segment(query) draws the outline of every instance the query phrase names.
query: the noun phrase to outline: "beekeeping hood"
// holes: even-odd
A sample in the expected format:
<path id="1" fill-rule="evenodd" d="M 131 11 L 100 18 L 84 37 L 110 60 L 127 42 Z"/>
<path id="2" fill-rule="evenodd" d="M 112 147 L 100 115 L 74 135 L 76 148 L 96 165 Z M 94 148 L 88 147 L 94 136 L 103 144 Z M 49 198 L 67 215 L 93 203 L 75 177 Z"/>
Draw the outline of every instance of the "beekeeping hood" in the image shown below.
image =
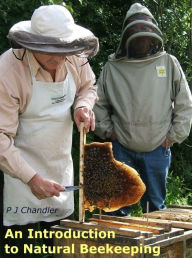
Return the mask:
<path id="1" fill-rule="evenodd" d="M 139 58 L 151 55 L 161 51 L 163 51 L 163 38 L 162 33 L 158 27 L 155 19 L 149 10 L 145 7 L 138 3 L 136 3 L 131 6 L 126 15 L 123 25 L 120 43 L 115 54 L 115 58 L 127 57 L 130 58 Z"/>
<path id="2" fill-rule="evenodd" d="M 11 28 L 8 34 L 8 37 L 13 48 L 23 48 L 44 53 L 56 53 L 68 55 L 77 55 L 81 57 L 91 57 L 95 55 L 98 51 L 99 46 L 97 37 L 95 37 L 91 31 L 79 25 L 75 24 L 74 20 L 71 14 L 64 6 L 58 5 L 46 5 L 42 6 L 35 10 L 30 20 L 17 23 Z"/>

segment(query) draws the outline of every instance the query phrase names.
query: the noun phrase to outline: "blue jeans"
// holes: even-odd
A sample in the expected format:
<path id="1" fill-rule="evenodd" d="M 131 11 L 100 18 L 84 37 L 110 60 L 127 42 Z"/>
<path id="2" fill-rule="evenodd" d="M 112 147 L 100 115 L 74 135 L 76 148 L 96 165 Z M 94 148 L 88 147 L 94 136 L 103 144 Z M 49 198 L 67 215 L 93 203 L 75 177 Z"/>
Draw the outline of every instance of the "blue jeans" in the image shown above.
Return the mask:
<path id="1" fill-rule="evenodd" d="M 166 183 L 169 169 L 171 162 L 171 152 L 170 148 L 166 148 L 161 146 L 150 152 L 138 152 L 132 151 L 128 149 L 123 146 L 116 140 L 112 141 L 113 147 L 114 158 L 119 161 L 123 162 L 128 165 L 136 169 L 146 186 L 146 191 L 141 200 L 141 204 L 144 214 L 146 211 L 147 202 L 149 202 L 149 211 L 151 212 L 157 210 L 165 209 L 166 208 L 164 203 L 166 195 Z M 127 206 L 120 209 L 120 210 L 112 212 L 106 214 L 117 216 L 125 216 L 129 214 L 131 210 L 131 206 Z"/>

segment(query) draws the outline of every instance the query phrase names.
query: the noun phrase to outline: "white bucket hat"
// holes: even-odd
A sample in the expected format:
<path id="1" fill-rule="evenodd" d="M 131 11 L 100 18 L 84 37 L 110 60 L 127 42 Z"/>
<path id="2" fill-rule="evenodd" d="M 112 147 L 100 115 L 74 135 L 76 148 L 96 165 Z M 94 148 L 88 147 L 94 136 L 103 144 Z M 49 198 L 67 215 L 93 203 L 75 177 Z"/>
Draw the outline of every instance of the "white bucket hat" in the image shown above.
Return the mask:
<path id="1" fill-rule="evenodd" d="M 36 51 L 50 53 L 63 53 L 67 55 L 76 55 L 86 57 L 91 57 L 97 54 L 99 47 L 98 38 L 94 36 L 91 31 L 80 26 L 74 23 L 74 20 L 70 12 L 64 7 L 60 5 L 46 5 L 40 7 L 34 11 L 30 21 L 22 21 L 12 26 L 9 32 L 8 37 L 13 48 L 24 48 Z"/>

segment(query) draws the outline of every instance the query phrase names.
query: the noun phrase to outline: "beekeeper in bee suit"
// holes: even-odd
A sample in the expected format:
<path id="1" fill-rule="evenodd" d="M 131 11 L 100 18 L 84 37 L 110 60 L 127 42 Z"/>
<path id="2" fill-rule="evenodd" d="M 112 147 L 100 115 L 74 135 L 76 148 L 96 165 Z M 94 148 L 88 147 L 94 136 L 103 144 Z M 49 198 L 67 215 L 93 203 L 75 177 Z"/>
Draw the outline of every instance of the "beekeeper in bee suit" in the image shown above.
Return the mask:
<path id="1" fill-rule="evenodd" d="M 21 225 L 42 221 L 51 222 L 70 216 L 74 210 L 73 192 L 61 192 L 66 189 L 62 186 L 73 186 L 73 167 L 71 153 L 73 124 L 71 114 L 72 106 L 74 111 L 74 119 L 78 127 L 81 121 L 85 121 L 85 131 L 94 130 L 94 115 L 92 109 L 97 98 L 94 75 L 86 58 L 96 55 L 98 48 L 98 40 L 89 30 L 75 24 L 70 12 L 64 7 L 59 5 L 42 6 L 35 10 L 30 20 L 17 23 L 10 30 L 8 35 L 12 48 L 5 52 L 0 59 L 0 167 L 4 174 L 4 226 Z"/>
<path id="2" fill-rule="evenodd" d="M 112 138 L 113 148 L 115 158 L 133 167 L 139 172 L 142 179 L 146 185 L 146 191 L 141 200 L 143 212 L 146 212 L 147 202 L 149 202 L 149 211 L 165 209 L 166 186 L 166 182 L 171 160 L 171 154 L 170 147 L 175 143 L 181 143 L 188 135 L 190 131 L 192 116 L 192 97 L 185 76 L 177 59 L 173 56 L 165 52 L 163 48 L 163 36 L 154 17 L 146 7 L 136 3 L 131 6 L 126 15 L 123 25 L 120 43 L 115 53 L 109 56 L 108 62 L 104 66 L 98 81 L 98 92 L 99 100 L 94 109 L 96 118 L 96 128 L 95 132 L 101 139 Z M 131 207 L 125 207 L 111 214 L 113 215 L 124 216 L 129 214 Z"/>

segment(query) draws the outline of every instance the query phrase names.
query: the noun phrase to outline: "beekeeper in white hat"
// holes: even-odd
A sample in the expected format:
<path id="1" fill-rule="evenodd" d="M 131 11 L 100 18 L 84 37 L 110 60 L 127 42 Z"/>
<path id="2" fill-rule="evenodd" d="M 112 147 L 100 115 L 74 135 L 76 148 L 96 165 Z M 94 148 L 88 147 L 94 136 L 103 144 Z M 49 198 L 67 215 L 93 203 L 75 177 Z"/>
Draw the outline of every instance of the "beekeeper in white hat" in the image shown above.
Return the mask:
<path id="1" fill-rule="evenodd" d="M 95 77 L 88 63 L 86 58 L 96 55 L 98 48 L 98 40 L 89 30 L 75 24 L 70 12 L 64 7 L 59 5 L 49 5 L 40 7 L 34 11 L 30 21 L 23 21 L 16 24 L 10 29 L 8 36 L 12 47 L 1 56 L 0 63 L 0 167 L 4 174 L 4 226 L 21 225 L 42 221 L 51 222 L 70 216 L 74 210 L 73 192 L 63 192 L 65 186 L 73 184 L 73 167 L 71 154 L 73 122 L 71 116 L 71 107 L 74 111 L 74 119 L 78 128 L 81 121 L 85 121 L 85 131 L 94 130 L 94 116 L 92 109 L 97 97 L 95 84 Z"/>

